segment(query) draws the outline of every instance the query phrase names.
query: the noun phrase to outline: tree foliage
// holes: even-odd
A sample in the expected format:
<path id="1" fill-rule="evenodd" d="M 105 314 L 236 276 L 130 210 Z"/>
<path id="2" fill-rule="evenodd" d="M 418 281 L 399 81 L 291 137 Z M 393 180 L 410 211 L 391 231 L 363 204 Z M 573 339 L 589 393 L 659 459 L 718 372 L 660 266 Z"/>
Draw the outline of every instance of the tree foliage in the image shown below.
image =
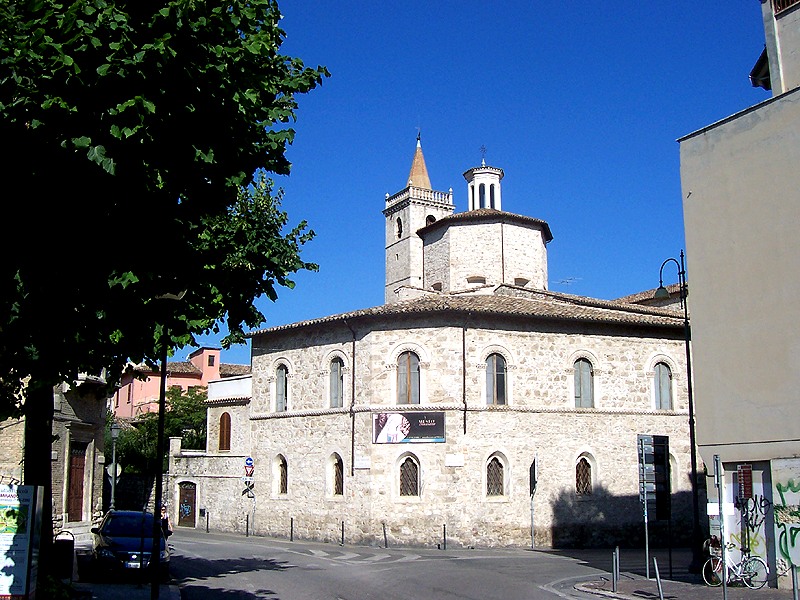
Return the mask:
<path id="1" fill-rule="evenodd" d="M 45 507 L 50 505 L 50 441 L 53 413 L 53 386 L 82 372 L 118 376 L 127 360 L 155 364 L 168 349 L 192 344 L 196 335 L 217 330 L 224 320 L 230 333 L 222 343 L 225 347 L 265 320 L 252 301 L 259 296 L 277 297 L 276 286 L 292 286 L 291 274 L 315 266 L 300 259 L 299 248 L 311 235 L 303 221 L 292 229 L 264 173 L 288 174 L 287 145 L 292 142 L 297 96 L 315 88 L 329 74 L 324 67 L 306 68 L 301 60 L 279 53 L 286 34 L 279 26 L 280 14 L 276 0 L 231 0 L 221 3 L 186 0 L 14 0 L 0 3 L 0 138 L 6 151 L 0 169 L 3 183 L 6 235 L 0 236 L 0 419 L 22 413 L 26 416 L 25 483 L 45 486 Z M 47 569 L 46 543 L 41 545 L 40 568 Z M 49 540 L 47 519 L 42 539 Z"/>
<path id="2" fill-rule="evenodd" d="M 310 237 L 304 222 L 287 230 L 288 219 L 264 174 L 289 172 L 285 151 L 292 138 L 297 95 L 312 90 L 327 74 L 325 67 L 310 68 L 278 51 L 286 35 L 278 26 L 280 14 L 275 0 L 235 0 L 227 2 L 112 0 L 0 2 L 0 137 L 9 151 L 1 166 L 6 194 L 6 224 L 25 235 L 2 236 L 3 261 L 0 271 L 0 360 L 4 366 L 0 417 L 20 409 L 17 393 L 25 378 L 47 385 L 106 367 L 115 376 L 127 360 L 156 362 L 164 340 L 173 348 L 191 343 L 195 335 L 217 329 L 223 318 L 231 334 L 222 345 L 240 340 L 244 329 L 261 325 L 265 317 L 251 303 L 257 296 L 277 297 L 276 286 L 292 286 L 290 274 L 314 266 L 299 259 L 299 248 Z M 179 303 L 162 299 L 186 291 Z M 251 186 L 250 176 L 262 170 Z"/>
<path id="3" fill-rule="evenodd" d="M 166 396 L 167 409 L 164 416 L 165 438 L 181 437 L 182 448 L 206 450 L 206 422 L 207 408 L 205 404 L 207 397 L 207 389 L 200 387 L 194 387 L 184 391 L 177 387 L 167 389 Z M 157 447 L 157 413 L 146 413 L 139 418 L 122 428 L 116 444 L 117 460 L 126 473 L 143 474 L 151 474 L 155 472 L 154 465 L 160 465 L 164 470 L 167 465 L 167 446 L 160 462 L 156 461 Z"/>

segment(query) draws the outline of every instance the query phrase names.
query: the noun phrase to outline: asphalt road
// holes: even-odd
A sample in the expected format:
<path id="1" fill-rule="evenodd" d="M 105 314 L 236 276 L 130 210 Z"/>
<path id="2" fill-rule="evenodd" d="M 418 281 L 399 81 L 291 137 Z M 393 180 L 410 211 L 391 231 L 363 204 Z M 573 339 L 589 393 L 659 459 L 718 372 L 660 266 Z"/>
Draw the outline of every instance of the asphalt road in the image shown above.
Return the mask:
<path id="1" fill-rule="evenodd" d="M 211 533 L 178 529 L 170 539 L 174 552 L 171 569 L 174 583 L 180 585 L 182 599 L 190 600 L 342 600 L 522 600 L 590 597 L 574 590 L 575 582 L 596 579 L 608 574 L 583 558 L 574 558 L 564 554 L 516 549 L 452 549 L 382 548 L 347 546 Z"/>

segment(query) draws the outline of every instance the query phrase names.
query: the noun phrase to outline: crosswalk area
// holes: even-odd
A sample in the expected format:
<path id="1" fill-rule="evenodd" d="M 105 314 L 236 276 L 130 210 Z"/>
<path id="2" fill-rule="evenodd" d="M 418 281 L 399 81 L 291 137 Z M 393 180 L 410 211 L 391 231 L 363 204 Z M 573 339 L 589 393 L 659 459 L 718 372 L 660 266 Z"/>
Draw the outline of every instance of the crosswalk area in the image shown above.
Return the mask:
<path id="1" fill-rule="evenodd" d="M 351 564 L 384 564 L 406 562 L 421 560 L 434 560 L 453 559 L 453 555 L 427 555 L 423 556 L 409 551 L 398 551 L 364 550 L 355 552 L 350 549 L 337 549 L 323 550 L 307 548 L 286 548 L 285 552 L 311 557 L 332 563 Z"/>

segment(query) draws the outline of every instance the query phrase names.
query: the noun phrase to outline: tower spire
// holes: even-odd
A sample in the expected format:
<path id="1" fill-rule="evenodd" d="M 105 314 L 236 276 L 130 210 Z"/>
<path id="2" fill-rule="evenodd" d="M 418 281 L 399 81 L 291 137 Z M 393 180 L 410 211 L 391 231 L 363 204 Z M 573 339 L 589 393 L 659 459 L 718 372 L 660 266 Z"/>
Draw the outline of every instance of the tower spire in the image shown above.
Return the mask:
<path id="1" fill-rule="evenodd" d="M 432 189 L 421 146 L 421 133 L 418 131 L 416 148 L 412 164 L 407 183 L 407 186 L 412 186 L 424 189 Z"/>

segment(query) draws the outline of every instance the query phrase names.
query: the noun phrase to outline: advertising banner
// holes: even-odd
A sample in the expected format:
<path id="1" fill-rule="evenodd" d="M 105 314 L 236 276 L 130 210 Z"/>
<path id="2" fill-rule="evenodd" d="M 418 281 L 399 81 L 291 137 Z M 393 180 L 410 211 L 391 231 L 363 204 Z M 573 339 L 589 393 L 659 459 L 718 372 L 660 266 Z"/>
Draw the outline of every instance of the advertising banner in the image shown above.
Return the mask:
<path id="1" fill-rule="evenodd" d="M 0 485 L 0 558 L 3 562 L 3 567 L 0 573 L 0 599 L 21 599 L 29 597 L 29 573 L 34 525 L 36 519 L 35 490 L 34 486 Z"/>
<path id="2" fill-rule="evenodd" d="M 390 412 L 373 414 L 373 443 L 378 444 L 413 443 L 436 443 L 445 441 L 445 412 L 415 412 Z"/>

